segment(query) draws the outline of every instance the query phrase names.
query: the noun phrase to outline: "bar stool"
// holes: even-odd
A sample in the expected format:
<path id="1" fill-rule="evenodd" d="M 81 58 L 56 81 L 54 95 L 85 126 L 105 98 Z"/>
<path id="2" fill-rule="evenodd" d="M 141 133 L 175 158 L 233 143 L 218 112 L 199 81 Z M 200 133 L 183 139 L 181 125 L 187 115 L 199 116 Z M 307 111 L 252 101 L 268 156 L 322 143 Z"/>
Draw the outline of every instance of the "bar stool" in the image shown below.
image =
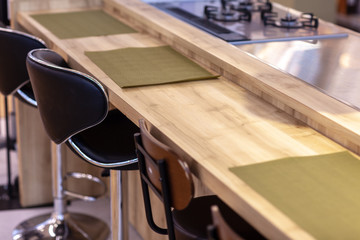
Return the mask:
<path id="1" fill-rule="evenodd" d="M 97 166 L 109 169 L 126 170 L 137 169 L 137 160 L 134 149 L 133 134 L 139 129 L 120 112 L 116 110 L 108 111 L 108 98 L 104 89 L 98 81 L 91 77 L 75 70 L 69 69 L 63 58 L 53 51 L 48 49 L 37 49 L 30 52 L 26 60 L 31 83 L 33 87 L 41 118 L 46 131 L 50 138 L 56 145 L 56 157 L 53 162 L 54 190 L 54 210 L 51 216 L 46 215 L 35 218 L 34 221 L 30 220 L 32 227 L 19 225 L 13 232 L 13 239 L 29 239 L 36 236 L 42 236 L 38 239 L 106 239 L 109 230 L 106 224 L 98 219 L 83 214 L 67 212 L 62 177 L 61 145 L 66 142 L 69 147 L 84 160 Z"/>
<path id="2" fill-rule="evenodd" d="M 215 195 L 198 197 L 193 198 L 194 187 L 190 171 L 186 163 L 181 160 L 169 147 L 160 142 L 153 136 L 147 128 L 144 120 L 139 120 L 140 134 L 135 134 L 135 139 L 138 157 L 146 215 L 149 226 L 157 233 L 167 235 L 170 240 L 178 239 L 207 239 L 207 227 L 211 222 L 211 214 L 210 209 L 212 205 L 216 205 L 221 208 L 228 221 L 235 222 L 242 229 L 247 230 L 242 232 L 246 236 L 252 236 L 248 239 L 264 239 L 261 235 L 243 219 L 233 211 Z M 160 199 L 164 205 L 167 229 L 161 228 L 154 223 L 149 194 L 149 187 Z"/>
<path id="3" fill-rule="evenodd" d="M 8 96 L 13 94 L 19 98 L 22 101 L 32 106 L 36 107 L 36 104 L 29 80 L 25 62 L 28 52 L 33 49 L 46 47 L 44 42 L 40 39 L 22 32 L 0 27 L 0 93 L 4 96 L 6 139 L 7 170 L 7 185 L 9 198 L 12 196 L 10 150 L 15 149 L 15 139 L 10 139 L 9 126 L 8 103 Z"/>

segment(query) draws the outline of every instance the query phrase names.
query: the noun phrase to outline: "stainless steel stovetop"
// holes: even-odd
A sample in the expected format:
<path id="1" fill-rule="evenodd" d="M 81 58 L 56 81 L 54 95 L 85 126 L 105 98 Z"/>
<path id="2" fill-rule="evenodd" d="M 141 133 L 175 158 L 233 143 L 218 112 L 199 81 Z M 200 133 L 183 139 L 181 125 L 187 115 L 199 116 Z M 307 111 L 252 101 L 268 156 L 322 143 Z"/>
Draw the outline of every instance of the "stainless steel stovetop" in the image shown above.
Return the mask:
<path id="1" fill-rule="evenodd" d="M 229 43 L 234 44 L 240 49 L 260 60 L 313 86 L 328 95 L 360 111 L 360 60 L 359 56 L 360 48 L 360 34 L 350 31 L 328 22 L 319 20 L 317 27 L 293 28 L 280 28 L 270 25 L 265 25 L 261 20 L 261 11 L 252 12 L 251 21 L 224 22 L 207 19 L 204 13 L 204 6 L 210 6 L 221 7 L 221 1 L 230 1 L 228 0 L 143 0 L 167 13 L 221 38 L 222 36 L 212 32 L 205 28 L 209 22 L 222 30 L 227 30 L 231 32 L 227 37 L 243 38 L 237 41 L 229 41 Z M 285 18 L 289 12 L 295 18 L 299 18 L 301 13 L 292 9 L 288 9 L 279 4 L 272 3 L 273 11 L 278 13 L 278 19 Z M 233 2 L 265 2 L 268 0 L 229 0 Z"/>
<path id="2" fill-rule="evenodd" d="M 338 38 L 347 37 L 347 33 L 341 32 L 335 25 L 327 24 L 320 20 L 317 28 L 312 27 L 296 28 L 282 28 L 271 25 L 265 25 L 261 17 L 261 11 L 255 10 L 251 11 L 251 21 L 242 20 L 238 21 L 225 22 L 207 18 L 204 12 L 205 5 L 219 9 L 219 16 L 224 10 L 222 2 L 219 0 L 178 0 L 173 1 L 165 0 L 144 0 L 144 1 L 169 14 L 177 18 L 197 27 L 230 43 L 236 45 L 252 43 L 298 40 L 312 40 L 328 38 Z M 294 10 L 286 8 L 276 3 L 272 3 L 272 12 L 277 13 L 276 21 L 278 22 L 289 16 L 293 19 L 300 19 L 302 13 Z M 229 0 L 233 7 L 235 2 L 250 2 L 249 0 Z M 261 2 L 266 0 L 252 0 L 256 3 Z"/>

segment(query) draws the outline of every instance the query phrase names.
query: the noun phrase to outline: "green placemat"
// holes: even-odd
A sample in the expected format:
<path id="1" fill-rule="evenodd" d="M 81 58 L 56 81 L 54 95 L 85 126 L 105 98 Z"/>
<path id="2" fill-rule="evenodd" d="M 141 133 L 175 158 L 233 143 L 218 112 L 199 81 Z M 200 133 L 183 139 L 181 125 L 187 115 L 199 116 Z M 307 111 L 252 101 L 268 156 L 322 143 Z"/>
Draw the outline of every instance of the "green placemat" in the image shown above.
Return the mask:
<path id="1" fill-rule="evenodd" d="M 230 170 L 255 190 L 288 216 L 296 223 L 311 234 L 317 239 L 360 239 L 360 162 L 347 151 L 338 153 L 306 157 L 295 157 L 282 159 L 263 163 L 240 167 L 231 168 Z"/>
<path id="2" fill-rule="evenodd" d="M 113 80 L 121 87 L 127 87 L 151 85 L 185 81 L 209 79 L 218 77 L 210 73 L 195 63 L 178 53 L 168 46 L 163 46 L 159 47 L 139 48 L 128 48 L 99 52 L 85 52 L 85 54 Z"/>
<path id="3" fill-rule="evenodd" d="M 132 33 L 136 31 L 124 24 L 118 20 L 107 14 L 101 10 L 92 10 L 90 11 L 82 11 L 62 13 L 44 14 L 38 14 L 32 15 L 32 19 L 33 18 L 50 31 L 55 35 L 61 39 L 72 38 L 76 38 L 92 36 L 110 35 L 115 34 L 128 33 Z"/>

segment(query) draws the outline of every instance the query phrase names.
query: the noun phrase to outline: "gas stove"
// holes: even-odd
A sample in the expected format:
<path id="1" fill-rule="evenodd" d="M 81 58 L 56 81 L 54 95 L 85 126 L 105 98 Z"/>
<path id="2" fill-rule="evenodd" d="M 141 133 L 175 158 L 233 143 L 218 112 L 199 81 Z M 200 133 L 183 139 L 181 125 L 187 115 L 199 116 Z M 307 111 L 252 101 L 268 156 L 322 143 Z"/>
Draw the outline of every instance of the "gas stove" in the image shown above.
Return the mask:
<path id="1" fill-rule="evenodd" d="M 236 45 L 251 43 L 278 41 L 303 40 L 312 40 L 328 38 L 339 38 L 348 36 L 345 32 L 340 32 L 338 28 L 331 24 L 319 21 L 319 19 L 311 13 L 301 13 L 295 10 L 283 7 L 279 4 L 273 3 L 268 0 L 177 0 L 173 1 L 167 0 L 145 0 L 146 2 L 167 13 L 196 27 L 230 43 Z"/>

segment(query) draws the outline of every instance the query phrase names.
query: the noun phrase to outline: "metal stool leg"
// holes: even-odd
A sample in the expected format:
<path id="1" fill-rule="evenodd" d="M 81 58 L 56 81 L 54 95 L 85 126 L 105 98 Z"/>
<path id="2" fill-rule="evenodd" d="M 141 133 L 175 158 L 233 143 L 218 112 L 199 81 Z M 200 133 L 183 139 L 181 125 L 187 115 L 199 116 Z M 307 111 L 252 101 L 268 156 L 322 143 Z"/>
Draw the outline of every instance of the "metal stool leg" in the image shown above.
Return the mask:
<path id="1" fill-rule="evenodd" d="M 9 122 L 8 109 L 8 105 L 7 96 L 4 96 L 5 114 L 5 121 L 6 127 L 5 125 L 6 131 L 6 147 L 7 165 L 7 188 L 9 197 L 13 196 L 12 195 L 12 191 L 11 176 L 11 168 L 10 149 L 10 145 L 9 126 Z"/>
<path id="2" fill-rule="evenodd" d="M 112 240 L 123 240 L 123 232 L 122 203 L 122 197 L 121 176 L 122 176 L 121 171 L 113 170 L 110 171 L 110 175 L 111 181 L 110 180 L 111 187 L 110 185 L 111 191 L 111 221 L 112 227 L 111 225 L 112 233 Z"/>
<path id="3" fill-rule="evenodd" d="M 20 240 L 33 239 L 50 239 L 77 240 L 88 239 L 105 240 L 109 234 L 109 228 L 103 221 L 91 216 L 78 213 L 70 213 L 67 211 L 66 202 L 63 186 L 64 167 L 61 156 L 61 145 L 56 145 L 56 157 L 52 157 L 53 185 L 54 207 L 53 213 L 40 216 L 27 220 L 18 225 L 13 232 L 13 239 Z"/>
<path id="4" fill-rule="evenodd" d="M 0 148 L 6 148 L 6 152 L 7 176 L 7 184 L 5 185 L 6 193 L 0 197 L 3 200 L 10 200 L 10 198 L 12 198 L 16 197 L 13 186 L 12 181 L 11 163 L 11 159 L 10 154 L 11 150 L 15 150 L 15 145 L 16 141 L 14 136 L 16 135 L 15 124 L 14 112 L 13 112 L 9 115 L 8 103 L 8 99 L 7 96 L 4 96 L 4 100 L 5 124 L 5 138 L 0 140 Z M 10 123 L 9 121 L 11 121 L 11 125 Z"/>

